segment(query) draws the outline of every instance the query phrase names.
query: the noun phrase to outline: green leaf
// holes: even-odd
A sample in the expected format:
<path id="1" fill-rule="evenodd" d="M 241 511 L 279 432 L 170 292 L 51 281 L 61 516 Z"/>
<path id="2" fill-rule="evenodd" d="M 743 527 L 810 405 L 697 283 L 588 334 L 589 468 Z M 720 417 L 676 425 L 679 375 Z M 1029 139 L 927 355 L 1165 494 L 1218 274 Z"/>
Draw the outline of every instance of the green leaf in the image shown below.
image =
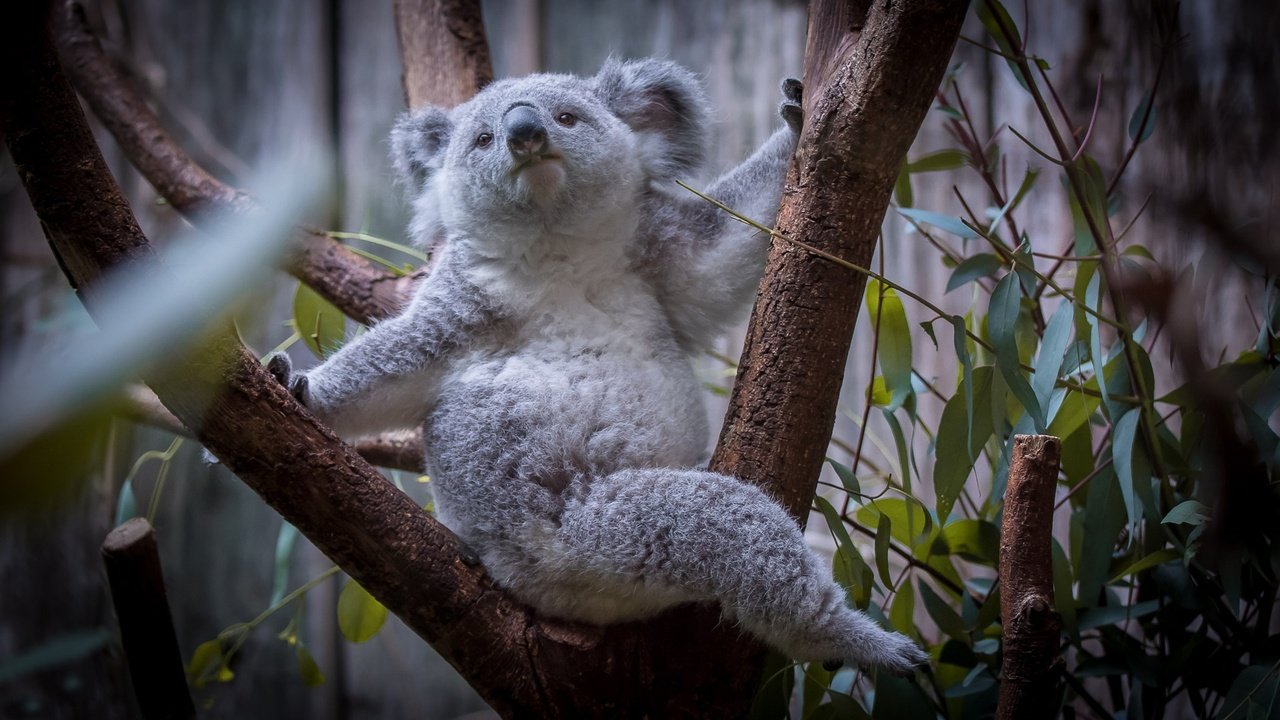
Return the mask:
<path id="1" fill-rule="evenodd" d="M 1013 196 L 1009 199 L 992 220 L 988 228 L 988 235 L 994 237 L 1000 223 L 1007 214 L 1018 207 L 1033 186 L 1040 173 L 1039 169 L 1028 166 L 1023 179 L 1018 189 Z"/>
<path id="2" fill-rule="evenodd" d="M 866 526 L 879 526 L 879 516 L 888 515 L 891 520 L 891 533 L 893 538 L 909 548 L 915 548 L 923 538 L 932 532 L 932 519 L 923 505 L 913 498 L 884 498 L 868 503 L 856 511 L 855 516 L 859 523 Z"/>
<path id="3" fill-rule="evenodd" d="M 847 493 L 856 497 L 861 496 L 860 486 L 856 477 L 851 468 L 831 458 L 826 458 L 828 463 L 836 473 Z"/>
<path id="4" fill-rule="evenodd" d="M 969 156 L 967 152 L 957 149 L 944 149 L 927 154 L 906 165 L 907 171 L 911 173 L 918 173 L 950 170 L 962 167 L 968 162 Z"/>
<path id="5" fill-rule="evenodd" d="M 1108 583 L 1113 583 L 1121 579 L 1158 565 L 1182 558 L 1181 553 L 1171 548 L 1165 548 L 1151 553 L 1127 566 L 1115 573 L 1109 578 Z"/>
<path id="6" fill-rule="evenodd" d="M 1155 113 L 1152 105 L 1154 97 L 1154 93 L 1147 93 L 1135 108 L 1128 123 L 1128 135 L 1136 143 L 1140 143 L 1148 139 L 1154 131 L 1155 125 Z"/>
<path id="7" fill-rule="evenodd" d="M 1016 273 L 1008 273 L 1000 280 L 992 294 L 988 314 L 988 331 L 996 350 L 996 364 L 1006 384 L 1034 421 L 1037 432 L 1043 433 L 1045 429 L 1044 414 L 1034 392 L 1022 373 L 1016 338 L 1016 326 L 1021 309 L 1018 279 Z"/>
<path id="8" fill-rule="evenodd" d="M 936 352 L 938 349 L 938 342 L 934 328 L 933 323 L 936 318 L 932 320 L 919 323 L 919 324 L 924 330 L 932 342 L 932 343 Z"/>
<path id="9" fill-rule="evenodd" d="M 889 564 L 889 556 L 890 542 L 892 535 L 892 522 L 889 516 L 882 514 L 879 519 L 875 541 L 875 559 L 880 578 L 885 587 L 892 587 L 893 581 Z"/>
<path id="10" fill-rule="evenodd" d="M 1079 614 L 1079 631 L 1084 631 L 1143 617 L 1156 611 L 1159 607 L 1159 600 L 1151 600 L 1137 603 L 1131 606 L 1110 606 L 1086 609 Z"/>
<path id="11" fill-rule="evenodd" d="M 273 590 L 269 605 L 274 606 L 283 598 L 287 586 L 289 563 L 298 533 L 294 526 L 287 521 L 283 522 L 277 537 L 275 552 L 273 584 Z"/>
<path id="12" fill-rule="evenodd" d="M 203 687 L 214 673 L 223 664 L 222 643 L 217 639 L 204 642 L 197 646 L 186 668 L 187 677 L 194 687 L 199 688 Z"/>
<path id="13" fill-rule="evenodd" d="M 1041 407 L 1046 409 L 1046 424 L 1052 424 L 1054 417 L 1049 414 L 1050 399 L 1071 339 L 1073 310 L 1071 304 L 1064 302 L 1055 312 L 1046 327 L 1035 363 L 1031 383 L 1031 387 Z"/>
<path id="14" fill-rule="evenodd" d="M 1180 503 L 1171 509 L 1162 520 L 1162 524 L 1189 524 L 1194 526 L 1203 524 L 1210 518 L 1210 509 L 1196 500 L 1188 500 Z"/>
<path id="15" fill-rule="evenodd" d="M 962 238 L 974 238 L 979 237 L 974 230 L 963 224 L 959 218 L 930 211 L 916 209 L 898 208 L 898 213 L 917 223 L 931 225 L 939 229 Z"/>
<path id="16" fill-rule="evenodd" d="M 968 643 L 968 633 L 963 621 L 959 614 L 925 582 L 919 581 L 920 596 L 930 617 L 941 631 L 950 637 Z"/>
<path id="17" fill-rule="evenodd" d="M 338 623 L 340 631 L 347 640 L 354 643 L 364 642 L 376 636 L 385 623 L 387 612 L 385 608 L 353 579 L 349 579 L 340 594 L 337 606 Z"/>
<path id="18" fill-rule="evenodd" d="M 1142 514 L 1142 508 L 1135 487 L 1137 482 L 1148 482 L 1148 477 L 1135 475 L 1135 455 L 1142 451 L 1135 448 L 1137 426 L 1141 415 L 1141 408 L 1133 408 L 1120 417 L 1113 427 L 1111 451 L 1121 494 L 1128 517 L 1129 526 L 1134 526 Z M 1138 463 L 1137 468 L 1144 467 Z"/>
<path id="19" fill-rule="evenodd" d="M 873 720 L 918 720 L 922 718 L 935 718 L 937 714 L 933 706 L 920 688 L 908 679 L 900 678 L 885 670 L 877 670 L 875 674 L 875 698 L 871 716 Z"/>
<path id="20" fill-rule="evenodd" d="M 1004 265 L 998 256 L 992 253 L 978 253 L 967 258 L 957 265 L 948 281 L 945 292 L 949 293 L 953 290 L 979 278 L 988 277 L 997 272 Z"/>
<path id="21" fill-rule="evenodd" d="M 970 561 L 993 567 L 998 566 L 999 541 L 999 531 L 993 523 L 979 519 L 962 519 L 952 522 L 943 528 L 934 544 L 934 554 L 954 554 Z"/>
<path id="22" fill-rule="evenodd" d="M 804 720 L 869 720 L 870 716 L 854 698 L 844 693 L 828 689 L 827 693 L 829 702 L 816 708 L 814 712 Z"/>
<path id="23" fill-rule="evenodd" d="M 794 685 L 795 674 L 793 670 L 795 666 L 791 660 L 776 651 L 770 650 L 766 656 L 763 674 L 764 680 L 754 698 L 748 716 L 748 720 L 775 720 L 787 716 Z"/>
<path id="24" fill-rule="evenodd" d="M 1055 538 L 1051 538 L 1052 574 L 1055 608 L 1062 622 L 1063 628 L 1072 638 L 1076 638 L 1078 643 L 1078 631 L 1075 600 L 1072 593 L 1072 565 L 1064 550 Z"/>
<path id="25" fill-rule="evenodd" d="M 866 287 L 866 304 L 868 316 L 879 339 L 878 361 L 883 372 L 886 386 L 891 394 L 889 409 L 895 409 L 900 406 L 912 392 L 911 378 L 912 348 L 908 321 L 903 304 L 894 290 L 884 286 L 877 279 L 870 279 Z"/>
<path id="26" fill-rule="evenodd" d="M 996 0 L 980 0 L 976 5 L 975 10 L 980 20 L 999 49 L 1006 56 L 1013 57 L 1021 53 L 1021 42 L 1017 28 L 1003 5 Z M 1006 57 L 1006 62 L 1019 85 L 1029 91 L 1027 81 L 1018 65 Z M 1006 28 L 1010 36 L 1006 37 Z"/>
<path id="27" fill-rule="evenodd" d="M 906 159 L 904 158 L 897 177 L 894 188 L 894 199 L 898 206 L 904 208 L 910 208 L 913 204 L 913 193 L 911 184 L 910 173 L 907 167 Z"/>
<path id="28" fill-rule="evenodd" d="M 1093 363 L 1103 406 L 1109 407 L 1110 403 L 1108 389 L 1105 380 L 1105 355 L 1102 349 L 1100 324 L 1095 315 L 1086 313 L 1085 320 L 1089 329 L 1090 352 Z M 1088 283 L 1085 295 L 1085 303 L 1096 313 L 1101 313 L 1102 307 L 1100 296 L 1100 290 L 1101 274 L 1094 273 Z"/>
<path id="29" fill-rule="evenodd" d="M 893 411 L 887 410 L 882 410 L 882 415 L 889 427 L 893 436 L 898 456 L 899 469 L 904 492 L 908 494 L 912 493 L 912 469 L 913 459 L 904 433 Z"/>
<path id="30" fill-rule="evenodd" d="M 316 687 L 322 685 L 325 681 L 325 677 L 312 656 L 303 644 L 299 643 L 295 645 L 300 674 L 305 685 L 309 687 Z"/>
<path id="31" fill-rule="evenodd" d="M 891 606 L 889 618 L 892 628 L 898 632 L 908 635 L 915 635 L 914 619 L 915 601 L 914 587 L 909 579 L 905 582 L 901 583 L 897 589 Z"/>
<path id="32" fill-rule="evenodd" d="M 865 609 L 870 600 L 874 580 L 871 570 L 853 543 L 839 514 L 827 499 L 819 495 L 814 499 L 836 540 L 837 548 L 833 562 L 833 578 L 846 589 L 857 607 Z"/>
<path id="33" fill-rule="evenodd" d="M 953 395 L 944 408 L 937 435 L 934 482 L 937 499 L 937 511 L 940 521 L 945 522 L 983 447 L 993 433 L 991 406 L 991 386 L 993 371 L 989 365 L 972 370 L 972 390 L 962 382 L 963 387 Z M 973 408 L 965 408 L 965 398 L 971 394 L 973 400 Z"/>
<path id="34" fill-rule="evenodd" d="M 294 298 L 293 311 L 295 327 L 306 345 L 318 358 L 324 358 L 343 345 L 345 338 L 345 316 L 333 305 L 303 283 L 299 283 Z"/>
<path id="35" fill-rule="evenodd" d="M 1259 719 L 1274 720 L 1280 708 L 1280 668 L 1280 663 L 1268 665 L 1257 664 L 1247 667 L 1237 675 L 1228 692 L 1220 713 L 1217 717 L 1223 720 L 1250 720 Z"/>
<path id="36" fill-rule="evenodd" d="M 1106 580 L 1119 533 L 1125 524 L 1125 510 L 1119 495 L 1119 488 L 1113 469 L 1105 468 L 1088 483 L 1080 551 L 1076 560 L 1080 602 L 1086 606 L 1094 606 L 1098 604 L 1101 591 Z"/>

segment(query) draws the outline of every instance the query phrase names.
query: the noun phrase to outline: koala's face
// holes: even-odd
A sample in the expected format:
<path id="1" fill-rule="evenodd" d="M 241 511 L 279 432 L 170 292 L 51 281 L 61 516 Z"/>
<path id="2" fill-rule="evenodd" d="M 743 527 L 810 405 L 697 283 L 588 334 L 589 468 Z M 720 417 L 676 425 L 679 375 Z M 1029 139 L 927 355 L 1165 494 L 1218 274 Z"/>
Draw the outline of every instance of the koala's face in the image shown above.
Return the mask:
<path id="1" fill-rule="evenodd" d="M 632 214 L 648 181 L 673 179 L 693 170 L 702 159 L 706 103 L 698 84 L 689 71 L 664 61 L 649 60 L 623 63 L 610 61 L 594 78 L 549 74 L 496 82 L 450 112 L 428 107 L 402 118 L 392 135 L 394 161 L 410 187 L 415 206 L 414 234 L 461 233 L 470 236 L 527 236 L 548 232 L 569 234 L 593 231 Z"/>

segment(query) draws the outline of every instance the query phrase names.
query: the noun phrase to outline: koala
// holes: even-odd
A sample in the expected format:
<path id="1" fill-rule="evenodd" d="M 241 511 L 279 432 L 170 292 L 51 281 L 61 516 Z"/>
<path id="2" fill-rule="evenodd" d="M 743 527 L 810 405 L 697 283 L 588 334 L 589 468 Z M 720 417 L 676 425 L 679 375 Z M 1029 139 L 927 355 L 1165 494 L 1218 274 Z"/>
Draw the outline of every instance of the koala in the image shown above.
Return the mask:
<path id="1" fill-rule="evenodd" d="M 792 658 L 821 661 L 845 660 L 907 673 L 926 658 L 915 644 L 847 606 L 845 594 L 784 509 L 756 486 L 703 469 L 709 429 L 691 359 L 745 307 L 757 286 L 770 239 L 672 183 L 699 170 L 707 141 L 709 105 L 695 75 L 670 61 L 608 61 L 593 78 L 550 73 L 495 82 L 452 111 L 429 106 L 401 117 L 392 133 L 392 157 L 413 202 L 412 234 L 421 242 L 444 238 L 435 266 L 402 314 L 377 324 L 310 371 L 295 376 L 282 355 L 270 367 L 310 411 L 345 437 L 421 424 L 438 518 L 473 548 L 497 584 L 544 615 L 598 624 L 643 619 L 684 603 L 718 601 L 726 618 Z M 752 218 L 773 218 L 801 123 L 800 82 L 783 82 L 782 125 L 750 158 L 709 185 L 708 194 Z"/>

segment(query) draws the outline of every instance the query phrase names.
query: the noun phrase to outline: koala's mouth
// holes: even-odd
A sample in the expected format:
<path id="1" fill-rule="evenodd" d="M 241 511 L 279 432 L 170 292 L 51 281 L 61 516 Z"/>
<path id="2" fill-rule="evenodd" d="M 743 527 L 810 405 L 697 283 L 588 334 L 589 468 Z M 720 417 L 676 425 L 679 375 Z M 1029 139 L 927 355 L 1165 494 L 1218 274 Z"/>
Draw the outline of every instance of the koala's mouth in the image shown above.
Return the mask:
<path id="1" fill-rule="evenodd" d="M 531 156 L 518 161 L 509 172 L 510 177 L 515 177 L 522 171 L 527 168 L 549 161 L 559 161 L 563 160 L 562 156 L 554 152 L 549 152 Z"/>

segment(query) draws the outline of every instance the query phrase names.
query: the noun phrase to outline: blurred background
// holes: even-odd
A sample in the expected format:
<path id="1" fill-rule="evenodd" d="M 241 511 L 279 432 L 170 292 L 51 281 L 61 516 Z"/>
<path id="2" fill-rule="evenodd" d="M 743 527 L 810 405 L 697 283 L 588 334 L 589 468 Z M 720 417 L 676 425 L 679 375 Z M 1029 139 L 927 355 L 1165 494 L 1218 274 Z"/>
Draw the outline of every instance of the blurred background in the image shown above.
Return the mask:
<path id="1" fill-rule="evenodd" d="M 1155 77 L 1170 23 L 1180 39 L 1163 66 L 1152 141 L 1137 153 L 1120 189 L 1121 216 L 1130 217 L 1150 194 L 1146 217 L 1129 235 L 1170 268 L 1196 267 L 1210 279 L 1203 282 L 1202 346 L 1209 362 L 1258 329 L 1241 299 L 1276 260 L 1277 150 L 1280 13 L 1273 2 L 1189 0 L 1182 3 L 1033 0 L 1008 6 L 1036 53 L 1049 61 L 1063 108 L 1079 121 L 1090 117 L 1102 88 L 1089 152 L 1114 166 L 1129 146 L 1128 123 Z M 282 573 L 290 590 L 323 573 L 331 564 L 304 540 L 280 554 L 281 519 L 225 470 L 203 464 L 197 443 L 121 419 L 95 444 L 97 467 L 74 501 L 51 512 L 0 516 L 0 716 L 129 718 L 133 712 L 97 548 L 118 515 L 122 485 L 144 453 L 170 451 L 132 473 L 132 491 L 145 507 L 163 471 L 167 477 L 154 519 L 183 656 L 233 623 L 250 621 L 271 604 Z M 92 19 L 110 53 L 138 82 L 172 133 L 202 165 L 233 185 L 246 182 L 267 158 L 331 158 L 334 187 L 325 216 L 307 218 L 315 226 L 402 241 L 407 209 L 391 179 L 385 136 L 404 104 L 391 0 L 136 0 L 93 2 Z M 714 109 L 710 171 L 726 170 L 751 152 L 778 124 L 779 80 L 801 74 L 805 27 L 805 5 L 789 0 L 614 2 L 583 0 L 488 0 L 483 13 L 496 76 L 517 76 L 540 70 L 592 74 L 607 56 L 668 56 L 703 75 Z M 233 681 L 213 684 L 196 694 L 210 718 L 453 718 L 486 711 L 485 705 L 424 643 L 392 618 L 374 639 L 358 645 L 343 640 L 333 619 L 341 582 L 327 580 L 251 634 L 239 656 Z M 8 157 L 0 158 L 0 369 L 20 343 L 92 326 L 53 259 Z M 1007 122 L 1048 147 L 1029 96 L 1012 80 L 1003 60 L 962 41 L 955 54 L 955 77 L 981 136 L 991 136 Z M 968 292 L 942 293 L 953 269 L 892 209 L 884 226 L 883 274 L 962 315 L 974 299 Z M 161 245 L 186 226 L 131 167 L 107 133 L 98 130 L 98 141 L 150 239 Z M 864 312 L 854 339 L 832 456 L 851 466 L 872 367 Z M 296 282 L 280 273 L 268 306 L 236 316 L 243 337 L 260 354 L 287 339 Z M 1054 247 L 1072 238 L 1072 222 L 1060 183 L 1045 178 L 1032 189 L 1020 218 Z M 947 172 L 913 174 L 913 205 L 954 216 L 963 212 L 952 186 L 968 196 L 982 192 L 978 178 Z M 719 427 L 733 368 L 711 355 L 700 359 L 713 429 Z M 275 636 L 292 619 L 327 680 L 316 688 L 302 682 L 293 649 Z M 913 370 L 925 379 L 955 378 L 956 360 L 918 337 Z M 942 114 L 931 111 L 909 158 L 953 146 Z M 1004 131 L 1001 146 L 1012 183 L 1029 163 L 1046 164 Z M 392 478 L 424 503 L 429 494 L 410 472 Z M 937 422 L 943 403 L 921 401 L 917 411 L 926 425 Z M 929 438 L 912 436 L 927 487 Z M 741 347 L 740 330 L 715 350 L 736 359 Z M 318 361 L 300 344 L 291 349 L 296 366 Z M 810 533 L 816 545 L 832 547 L 820 519 Z M 867 427 L 875 437 L 891 437 L 876 413 Z M 982 25 L 970 17 L 965 36 L 983 38 Z M 1177 373 L 1160 376 L 1164 392 L 1178 384 Z M 908 304 L 912 325 L 930 318 Z"/>

